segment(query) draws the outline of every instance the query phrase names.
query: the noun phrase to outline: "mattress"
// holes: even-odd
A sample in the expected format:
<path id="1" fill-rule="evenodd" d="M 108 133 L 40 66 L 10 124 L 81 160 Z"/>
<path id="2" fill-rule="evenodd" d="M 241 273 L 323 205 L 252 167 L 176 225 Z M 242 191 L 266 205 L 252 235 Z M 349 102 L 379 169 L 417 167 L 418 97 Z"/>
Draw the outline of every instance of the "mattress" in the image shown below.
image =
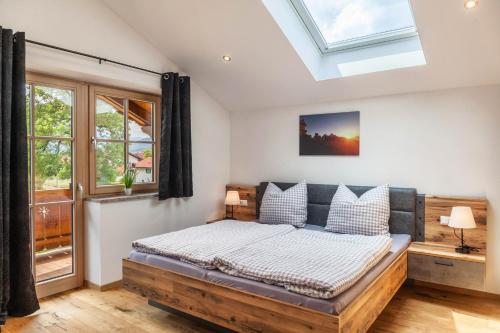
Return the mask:
<path id="1" fill-rule="evenodd" d="M 267 297 L 330 314 L 338 314 L 359 295 L 394 261 L 406 250 L 411 241 L 411 236 L 404 234 L 392 234 L 391 237 L 393 241 L 390 251 L 373 267 L 351 287 L 347 290 L 331 299 L 320 299 L 297 294 L 286 290 L 285 288 L 247 279 L 229 275 L 216 270 L 209 270 L 175 259 L 152 254 L 143 253 L 133 250 L 129 255 L 129 259 L 197 278 Z M 308 229 L 315 229 L 315 227 L 308 227 Z"/>

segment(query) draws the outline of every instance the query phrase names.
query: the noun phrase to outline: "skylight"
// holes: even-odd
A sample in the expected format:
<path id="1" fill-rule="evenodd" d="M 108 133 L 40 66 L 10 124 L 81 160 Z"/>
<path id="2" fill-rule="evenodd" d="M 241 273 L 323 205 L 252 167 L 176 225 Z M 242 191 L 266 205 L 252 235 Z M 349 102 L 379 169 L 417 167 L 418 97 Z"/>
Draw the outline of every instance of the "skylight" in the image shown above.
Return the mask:
<path id="1" fill-rule="evenodd" d="M 407 68 L 426 65 L 426 61 L 412 12 L 409 0 L 261 0 L 315 80 L 319 81 Z"/>
<path id="2" fill-rule="evenodd" d="M 417 33 L 409 0 L 290 0 L 318 46 L 323 53 L 331 52 L 367 46 L 415 36 Z"/>

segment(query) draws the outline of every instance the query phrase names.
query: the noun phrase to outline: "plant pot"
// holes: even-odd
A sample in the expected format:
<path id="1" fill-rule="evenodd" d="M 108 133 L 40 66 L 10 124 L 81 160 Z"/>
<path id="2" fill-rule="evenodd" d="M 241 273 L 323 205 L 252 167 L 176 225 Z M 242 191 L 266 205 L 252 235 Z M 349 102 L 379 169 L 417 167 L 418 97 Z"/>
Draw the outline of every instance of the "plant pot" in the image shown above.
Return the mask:
<path id="1" fill-rule="evenodd" d="M 124 189 L 125 195 L 130 196 L 132 193 L 132 188 L 126 188 Z"/>

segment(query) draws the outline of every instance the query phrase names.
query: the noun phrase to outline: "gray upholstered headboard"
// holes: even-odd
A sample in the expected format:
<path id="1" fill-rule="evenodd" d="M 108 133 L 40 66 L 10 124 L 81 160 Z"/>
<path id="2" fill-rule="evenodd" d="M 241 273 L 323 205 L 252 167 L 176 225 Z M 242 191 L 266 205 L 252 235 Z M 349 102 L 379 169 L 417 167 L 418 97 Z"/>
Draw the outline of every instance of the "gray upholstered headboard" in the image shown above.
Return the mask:
<path id="1" fill-rule="evenodd" d="M 424 224 L 425 204 L 424 195 L 417 194 L 417 190 L 413 188 L 398 188 L 390 187 L 390 203 L 391 213 L 389 221 L 390 232 L 394 234 L 410 234 L 413 241 L 424 241 L 424 236 L 423 228 Z M 307 224 L 311 224 L 325 226 L 332 198 L 337 189 L 338 185 L 311 184 L 307 184 L 308 196 L 308 213 Z M 268 182 L 261 182 L 257 187 L 256 199 L 257 203 L 257 217 L 259 216 L 260 208 L 260 204 Z M 373 187 L 367 186 L 348 186 L 355 194 L 359 196 Z M 286 183 L 274 182 L 281 189 L 286 190 L 297 183 Z"/>

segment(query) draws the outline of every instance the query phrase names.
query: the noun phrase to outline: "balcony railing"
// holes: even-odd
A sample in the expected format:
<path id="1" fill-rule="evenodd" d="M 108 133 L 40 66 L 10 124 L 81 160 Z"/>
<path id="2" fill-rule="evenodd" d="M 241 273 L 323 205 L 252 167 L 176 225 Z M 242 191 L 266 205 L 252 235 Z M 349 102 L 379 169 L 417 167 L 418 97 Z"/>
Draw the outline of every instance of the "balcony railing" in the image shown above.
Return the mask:
<path id="1" fill-rule="evenodd" d="M 35 246 L 35 252 L 39 253 L 69 246 L 72 244 L 72 218 L 73 210 L 72 203 L 52 203 L 59 201 L 68 201 L 72 196 L 72 190 L 68 189 L 57 189 L 55 190 L 43 190 L 35 192 L 35 201 L 37 205 L 33 208 L 34 220 Z M 43 202 L 51 202 L 51 204 L 38 204 Z"/>

